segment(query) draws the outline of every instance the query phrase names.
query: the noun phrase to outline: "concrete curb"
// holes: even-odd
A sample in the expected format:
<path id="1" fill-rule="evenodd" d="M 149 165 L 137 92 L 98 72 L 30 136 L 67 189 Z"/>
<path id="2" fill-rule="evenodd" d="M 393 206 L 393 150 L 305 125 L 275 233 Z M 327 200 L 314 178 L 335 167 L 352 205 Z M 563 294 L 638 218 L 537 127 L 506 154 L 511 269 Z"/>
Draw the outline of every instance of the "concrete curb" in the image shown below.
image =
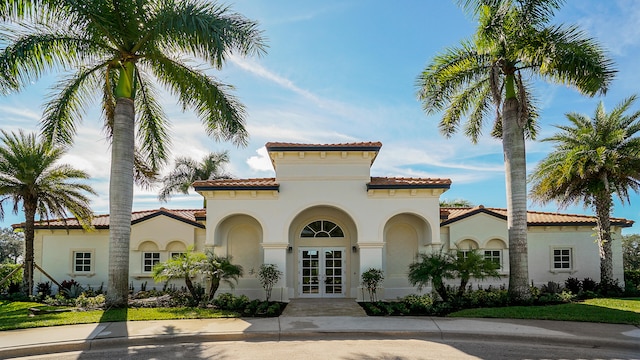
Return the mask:
<path id="1" fill-rule="evenodd" d="M 83 340 L 65 341 L 37 344 L 15 347 L 6 347 L 0 350 L 0 358 L 6 358 L 43 355 L 56 353 L 111 349 L 115 347 L 143 346 L 176 344 L 192 342 L 237 341 L 300 341 L 310 339 L 379 339 L 408 338 L 439 342 L 466 341 L 501 342 L 508 342 L 557 346 L 564 346 L 628 350 L 640 352 L 640 342 L 635 338 L 623 340 L 609 338 L 605 339 L 585 336 L 556 336 L 526 333 L 521 334 L 498 332 L 487 332 L 483 333 L 460 331 L 428 330 L 374 330 L 358 329 L 326 330 L 316 329 L 284 330 L 280 329 L 276 331 L 236 331 L 209 333 L 201 332 L 174 334 L 154 334 L 122 337 L 90 338 Z"/>

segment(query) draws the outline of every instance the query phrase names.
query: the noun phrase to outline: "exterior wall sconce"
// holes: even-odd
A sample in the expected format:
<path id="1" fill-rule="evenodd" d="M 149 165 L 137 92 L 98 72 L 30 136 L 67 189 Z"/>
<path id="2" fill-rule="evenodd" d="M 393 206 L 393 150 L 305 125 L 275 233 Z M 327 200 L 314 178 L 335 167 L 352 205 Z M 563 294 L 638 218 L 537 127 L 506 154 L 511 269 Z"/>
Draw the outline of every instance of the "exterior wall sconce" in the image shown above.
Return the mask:
<path id="1" fill-rule="evenodd" d="M 357 253 L 358 251 L 358 250 L 357 246 L 353 245 L 355 246 L 352 246 L 352 251 L 353 253 Z"/>
<path id="2" fill-rule="evenodd" d="M 292 246 L 288 246 L 287 251 L 288 253 L 292 253 L 293 252 L 293 248 Z"/>

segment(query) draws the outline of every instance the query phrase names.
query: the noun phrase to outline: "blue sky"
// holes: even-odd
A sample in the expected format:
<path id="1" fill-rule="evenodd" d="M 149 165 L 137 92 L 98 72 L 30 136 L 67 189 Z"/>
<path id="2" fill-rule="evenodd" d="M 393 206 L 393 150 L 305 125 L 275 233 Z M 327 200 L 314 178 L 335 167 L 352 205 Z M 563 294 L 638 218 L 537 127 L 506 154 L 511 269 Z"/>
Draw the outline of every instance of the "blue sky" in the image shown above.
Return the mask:
<path id="1" fill-rule="evenodd" d="M 473 34 L 476 24 L 450 0 L 403 0 L 392 3 L 378 0 L 336 0 L 314 1 L 272 0 L 238 0 L 227 3 L 236 11 L 260 23 L 269 44 L 268 53 L 262 57 L 242 58 L 232 56 L 222 71 L 209 71 L 217 78 L 236 87 L 234 94 L 246 105 L 250 141 L 246 149 L 216 142 L 206 136 L 200 123 L 192 113 L 182 111 L 171 96 L 165 95 L 164 104 L 172 124 L 173 154 L 200 159 L 210 151 L 230 150 L 231 162 L 227 170 L 239 178 L 275 176 L 263 145 L 270 141 L 313 143 L 332 143 L 366 141 L 381 141 L 383 146 L 372 168 L 373 176 L 442 177 L 453 179 L 452 187 L 441 198 L 451 200 L 460 198 L 489 207 L 506 207 L 502 144 L 486 135 L 476 146 L 460 134 L 446 140 L 438 131 L 439 115 L 425 115 L 416 97 L 415 79 L 433 56 Z M 616 63 L 619 74 L 605 97 L 587 98 L 568 88 L 538 82 L 535 89 L 541 109 L 539 139 L 553 135 L 553 124 L 566 124 L 564 113 L 577 112 L 591 116 L 600 100 L 609 109 L 638 90 L 640 75 L 636 64 L 640 53 L 640 8 L 635 0 L 570 0 L 557 15 L 553 23 L 576 24 L 602 44 Z M 63 160 L 92 174 L 92 184 L 99 193 L 92 203 L 97 214 L 107 213 L 108 206 L 109 149 L 104 139 L 99 111 L 94 107 L 88 108 L 74 146 Z M 45 101 L 51 92 L 49 88 L 58 76 L 52 75 L 41 79 L 25 89 L 23 93 L 0 98 L 1 129 L 36 131 Z M 157 202 L 157 190 L 135 189 L 134 210 L 157 208 L 197 208 L 203 206 L 200 195 L 176 196 L 166 204 Z M 630 205 L 615 204 L 614 216 L 640 221 L 640 196 L 633 194 Z M 551 144 L 530 141 L 527 145 L 529 171 L 551 150 Z M 6 208 L 2 227 L 24 220 Z M 557 211 L 556 205 L 529 204 L 530 210 Z M 561 212 L 590 214 L 591 210 L 577 205 Z M 638 233 L 638 224 L 625 233 Z"/>

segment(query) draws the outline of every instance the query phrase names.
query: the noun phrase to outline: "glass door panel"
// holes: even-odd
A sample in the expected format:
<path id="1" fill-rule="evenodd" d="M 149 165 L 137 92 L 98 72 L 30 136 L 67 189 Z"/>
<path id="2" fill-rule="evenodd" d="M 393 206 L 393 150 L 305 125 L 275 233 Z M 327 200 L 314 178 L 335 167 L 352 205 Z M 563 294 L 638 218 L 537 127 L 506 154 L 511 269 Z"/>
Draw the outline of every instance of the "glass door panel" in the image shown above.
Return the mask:
<path id="1" fill-rule="evenodd" d="M 313 249 L 300 249 L 299 269 L 300 273 L 299 277 L 300 281 L 300 296 L 317 297 L 339 297 L 344 296 L 344 279 L 345 253 L 344 248 L 315 248 Z"/>

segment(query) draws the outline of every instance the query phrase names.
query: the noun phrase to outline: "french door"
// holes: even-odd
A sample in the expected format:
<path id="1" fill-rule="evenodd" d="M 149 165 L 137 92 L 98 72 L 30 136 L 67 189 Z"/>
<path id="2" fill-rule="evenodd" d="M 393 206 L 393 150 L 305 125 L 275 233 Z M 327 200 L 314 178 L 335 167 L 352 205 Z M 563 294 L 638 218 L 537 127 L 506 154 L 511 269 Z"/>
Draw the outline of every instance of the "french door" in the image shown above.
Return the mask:
<path id="1" fill-rule="evenodd" d="M 345 297 L 345 248 L 299 248 L 299 297 Z"/>

